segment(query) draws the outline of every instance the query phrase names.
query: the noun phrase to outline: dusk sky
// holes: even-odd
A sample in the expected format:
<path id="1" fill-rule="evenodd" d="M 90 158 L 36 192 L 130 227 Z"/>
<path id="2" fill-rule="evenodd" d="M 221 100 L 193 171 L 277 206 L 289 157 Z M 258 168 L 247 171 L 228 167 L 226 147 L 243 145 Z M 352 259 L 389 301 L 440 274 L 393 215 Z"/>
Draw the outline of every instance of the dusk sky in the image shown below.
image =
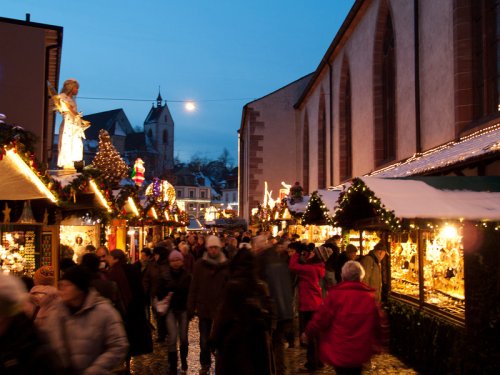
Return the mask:
<path id="1" fill-rule="evenodd" d="M 80 90 L 77 100 L 79 110 L 86 114 L 122 108 L 135 129 L 141 128 L 160 87 L 162 97 L 166 100 L 175 122 L 175 136 L 174 155 L 187 162 L 193 155 L 216 159 L 226 147 L 237 163 L 237 131 L 240 127 L 242 108 L 246 103 L 266 95 L 314 71 L 318 65 L 355 0 L 256 0 L 252 1 L 230 0 L 119 0 L 56 1 L 34 0 L 2 0 L 0 16 L 23 20 L 29 12 L 33 22 L 64 27 L 60 85 L 66 78 L 76 78 L 80 83 Z M 192 112 L 185 111 L 184 104 L 185 100 L 194 100 L 197 108 Z"/>

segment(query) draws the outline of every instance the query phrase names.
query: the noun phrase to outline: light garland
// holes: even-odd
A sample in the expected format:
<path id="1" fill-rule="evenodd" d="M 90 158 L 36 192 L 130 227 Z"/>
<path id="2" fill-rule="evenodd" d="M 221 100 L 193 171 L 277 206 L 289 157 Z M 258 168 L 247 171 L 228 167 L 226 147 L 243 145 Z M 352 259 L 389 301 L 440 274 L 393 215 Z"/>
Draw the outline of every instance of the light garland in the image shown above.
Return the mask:
<path id="1" fill-rule="evenodd" d="M 451 141 L 443 145 L 441 145 L 421 153 L 417 153 L 403 161 L 395 163 L 367 174 L 366 176 L 384 175 L 388 172 L 394 171 L 399 168 L 407 166 L 420 160 L 421 159 L 443 151 L 470 141 L 487 135 L 500 130 L 500 122 L 484 129 L 479 130 L 466 136 L 461 137 L 459 141 Z M 448 166 L 459 160 L 462 161 L 467 158 L 462 154 L 458 154 L 454 158 L 450 157 L 445 160 L 441 161 L 439 165 L 428 166 L 427 168 L 418 165 L 412 168 L 395 175 L 390 175 L 393 177 L 398 177 L 413 175 Z M 476 149 L 469 151 L 471 157 L 481 151 L 496 151 L 500 150 L 500 142 L 497 141 L 486 147 L 481 148 L 480 150 Z"/>
<path id="2" fill-rule="evenodd" d="M 323 217 L 326 221 L 327 225 L 334 225 L 334 221 L 330 215 L 327 207 L 321 199 L 317 191 L 316 191 L 311 194 L 311 198 L 309 200 L 307 204 L 306 210 L 302 216 L 302 222 L 308 224 L 310 219 L 309 216 L 312 208 L 315 205 L 321 209 Z"/>
<path id="3" fill-rule="evenodd" d="M 132 197 L 128 197 L 128 201 L 129 205 L 135 216 L 139 217 L 140 216 L 136 205 Z"/>
<path id="4" fill-rule="evenodd" d="M 102 193 L 97 186 L 94 180 L 93 179 L 89 179 L 89 183 L 92 189 L 98 198 L 102 205 L 108 212 L 112 212 L 112 210 L 108 204 L 107 200 L 105 198 Z"/>
<path id="5" fill-rule="evenodd" d="M 40 192 L 44 194 L 50 200 L 56 204 L 57 200 L 50 190 L 48 188 L 33 171 L 12 148 L 6 151 L 7 156 L 12 160 L 20 172 L 34 184 Z"/>

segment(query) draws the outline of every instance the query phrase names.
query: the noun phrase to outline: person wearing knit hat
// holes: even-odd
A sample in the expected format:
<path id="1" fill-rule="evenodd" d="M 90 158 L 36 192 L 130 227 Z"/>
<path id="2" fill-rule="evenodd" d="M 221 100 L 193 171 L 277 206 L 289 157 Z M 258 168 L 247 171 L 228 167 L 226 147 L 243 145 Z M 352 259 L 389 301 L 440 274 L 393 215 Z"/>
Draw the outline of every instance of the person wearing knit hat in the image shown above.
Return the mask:
<path id="1" fill-rule="evenodd" d="M 205 243 L 206 248 L 208 249 L 211 247 L 215 247 L 222 248 L 222 244 L 219 238 L 220 237 L 218 237 L 214 235 L 211 235 L 207 237 Z"/>
<path id="2" fill-rule="evenodd" d="M 71 283 L 75 286 L 81 291 L 85 293 L 88 293 L 90 286 L 90 274 L 86 268 L 80 266 L 72 267 L 65 272 L 61 278 L 61 281 L 67 281 Z"/>
<path id="3" fill-rule="evenodd" d="M 200 374 L 209 374 L 211 365 L 211 349 L 209 345 L 209 338 L 215 314 L 222 300 L 223 291 L 228 277 L 228 261 L 222 250 L 222 245 L 220 240 L 217 236 L 210 235 L 205 240 L 206 251 L 201 258 L 196 261 L 193 272 L 193 276 L 189 292 L 187 308 L 188 313 L 188 317 L 193 317 L 196 312 L 199 318 L 200 344 L 200 361 L 201 367 Z"/>
<path id="4" fill-rule="evenodd" d="M 51 285 L 53 286 L 55 282 L 54 274 L 54 270 L 52 266 L 50 266 L 46 265 L 41 267 L 35 272 L 34 277 L 34 281 L 35 285 Z"/>
<path id="5" fill-rule="evenodd" d="M 181 360 L 181 367 L 185 374 L 188 367 L 187 359 L 188 351 L 188 329 L 187 306 L 187 298 L 191 281 L 191 273 L 187 272 L 184 266 L 184 256 L 179 250 L 172 250 L 169 255 L 169 268 L 167 276 L 167 281 L 164 289 L 159 297 L 165 296 L 170 301 L 168 310 L 165 318 L 168 332 L 167 341 L 169 370 L 169 374 L 176 374 L 178 358 L 177 342 L 179 337 L 180 345 L 179 352 Z"/>
<path id="6" fill-rule="evenodd" d="M 33 308 L 30 315 L 37 327 L 41 328 L 45 323 L 47 318 L 56 307 L 60 300 L 60 297 L 57 289 L 54 285 L 55 280 L 54 275 L 54 270 L 52 266 L 42 266 L 35 272 L 34 277 L 35 286 L 30 291 L 30 301 Z"/>

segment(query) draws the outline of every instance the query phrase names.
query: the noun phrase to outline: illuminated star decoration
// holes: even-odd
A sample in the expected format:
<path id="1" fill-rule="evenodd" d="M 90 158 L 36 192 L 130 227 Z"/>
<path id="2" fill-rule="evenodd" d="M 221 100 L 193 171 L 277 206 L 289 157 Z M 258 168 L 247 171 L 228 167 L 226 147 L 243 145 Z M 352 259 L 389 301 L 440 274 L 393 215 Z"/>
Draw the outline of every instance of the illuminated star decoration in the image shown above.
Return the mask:
<path id="1" fill-rule="evenodd" d="M 4 218 L 3 222 L 6 223 L 10 223 L 10 214 L 11 210 L 8 205 L 9 204 L 5 203 L 5 209 L 1 212 L 3 212 Z"/>

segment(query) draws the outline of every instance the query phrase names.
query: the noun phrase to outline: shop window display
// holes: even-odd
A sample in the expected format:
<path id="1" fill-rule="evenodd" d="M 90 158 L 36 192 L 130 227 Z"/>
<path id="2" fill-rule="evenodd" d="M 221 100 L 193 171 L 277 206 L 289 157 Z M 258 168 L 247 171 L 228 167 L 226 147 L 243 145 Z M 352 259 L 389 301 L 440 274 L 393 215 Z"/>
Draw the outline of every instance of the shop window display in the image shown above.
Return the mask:
<path id="1" fill-rule="evenodd" d="M 416 231 L 409 234 L 394 236 L 391 242 L 391 291 L 406 296 L 421 299 L 424 303 L 434 306 L 459 318 L 464 318 L 465 311 L 464 278 L 464 263 L 462 239 L 459 229 L 447 225 L 438 230 L 426 231 L 420 231 L 420 239 Z M 420 273 L 422 273 L 423 285 L 423 295 L 421 298 L 419 281 Z M 422 270 L 419 269 L 419 255 L 421 258 Z M 416 244 L 420 243 L 420 247 Z"/>
<path id="2" fill-rule="evenodd" d="M 11 231 L 1 231 L 1 237 L 2 243 L 0 246 L 0 269 L 4 272 L 11 272 L 17 274 L 23 274 L 32 275 L 36 267 L 36 230 L 13 230 Z"/>

